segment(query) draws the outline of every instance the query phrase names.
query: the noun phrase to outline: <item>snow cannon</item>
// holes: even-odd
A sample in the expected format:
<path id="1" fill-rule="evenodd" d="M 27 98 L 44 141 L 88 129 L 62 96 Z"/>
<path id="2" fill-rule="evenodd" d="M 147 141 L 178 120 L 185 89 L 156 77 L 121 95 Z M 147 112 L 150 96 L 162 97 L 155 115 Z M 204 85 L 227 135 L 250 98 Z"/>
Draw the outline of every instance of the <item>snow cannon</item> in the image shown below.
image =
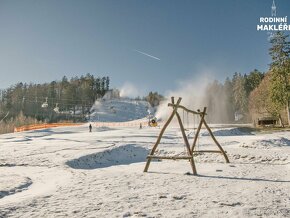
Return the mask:
<path id="1" fill-rule="evenodd" d="M 149 122 L 149 126 L 152 127 L 156 127 L 158 125 L 156 117 L 152 118 Z"/>

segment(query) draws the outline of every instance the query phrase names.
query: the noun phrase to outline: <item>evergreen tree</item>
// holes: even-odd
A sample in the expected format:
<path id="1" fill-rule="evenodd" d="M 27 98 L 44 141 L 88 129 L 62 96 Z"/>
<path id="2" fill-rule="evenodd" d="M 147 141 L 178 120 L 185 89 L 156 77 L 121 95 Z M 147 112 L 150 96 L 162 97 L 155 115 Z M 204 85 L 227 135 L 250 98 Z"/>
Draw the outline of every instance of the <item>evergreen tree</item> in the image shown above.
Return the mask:
<path id="1" fill-rule="evenodd" d="M 235 109 L 235 111 L 245 115 L 247 114 L 247 97 L 245 87 L 245 78 L 239 74 L 235 73 L 233 79 L 233 97 Z"/>
<path id="2" fill-rule="evenodd" d="M 106 77 L 106 91 L 110 90 L 109 89 L 110 80 L 109 77 Z"/>
<path id="3" fill-rule="evenodd" d="M 103 96 L 105 94 L 106 90 L 106 77 L 102 77 L 100 85 L 101 95 Z"/>
<path id="4" fill-rule="evenodd" d="M 290 91 L 290 86 L 289 88 L 290 80 L 290 57 L 289 59 L 290 51 L 290 42 L 287 41 L 288 35 L 286 35 L 282 32 L 278 32 L 272 37 L 270 42 L 272 46 L 269 50 L 269 53 L 272 59 L 272 62 L 270 66 L 271 74 L 271 85 L 270 83 L 271 91 L 270 93 L 272 101 L 276 104 L 280 106 L 285 107 L 287 114 L 288 126 L 290 123 L 289 111 Z"/>
<path id="5" fill-rule="evenodd" d="M 223 86 L 223 91 L 225 99 L 225 111 L 227 115 L 227 119 L 226 122 L 233 122 L 234 120 L 234 111 L 233 94 L 233 86 L 231 81 L 230 78 L 227 77 L 225 82 Z"/>
<path id="6" fill-rule="evenodd" d="M 152 107 L 155 107 L 159 105 L 162 100 L 164 100 L 164 97 L 156 92 L 153 93 L 151 90 L 148 95 L 145 98 L 146 101 L 149 102 Z"/>
<path id="7" fill-rule="evenodd" d="M 99 77 L 97 77 L 95 81 L 95 87 L 97 95 L 100 96 L 101 94 L 101 78 Z"/>
<path id="8" fill-rule="evenodd" d="M 253 71 L 249 73 L 251 74 L 243 76 L 245 77 L 245 90 L 248 97 L 249 95 L 261 82 L 264 76 L 264 74 L 260 72 L 256 69 Z"/>

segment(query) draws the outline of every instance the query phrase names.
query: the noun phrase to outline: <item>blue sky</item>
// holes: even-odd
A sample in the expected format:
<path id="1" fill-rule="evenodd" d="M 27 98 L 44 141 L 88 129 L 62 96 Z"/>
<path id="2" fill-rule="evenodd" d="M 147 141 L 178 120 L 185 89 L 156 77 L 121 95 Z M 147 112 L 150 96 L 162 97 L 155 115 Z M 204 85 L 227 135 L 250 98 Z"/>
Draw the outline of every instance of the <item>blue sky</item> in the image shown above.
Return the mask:
<path id="1" fill-rule="evenodd" d="M 201 77 L 205 74 L 209 74 L 212 79 L 217 79 L 221 81 L 235 72 L 248 73 L 255 68 L 262 71 L 266 71 L 270 62 L 268 51 L 267 32 L 256 31 L 256 26 L 259 22 L 259 17 L 270 16 L 272 0 L 153 0 L 87 0 L 83 1 L 67 0 L 0 0 L 0 88 L 5 88 L 18 82 L 36 83 L 49 82 L 53 80 L 60 80 L 65 74 L 68 78 L 89 73 L 102 76 L 111 76 L 111 87 L 120 87 L 125 83 L 132 83 L 143 93 L 150 91 L 158 91 L 162 93 L 177 86 L 178 82 Z M 276 0 L 277 10 L 277 16 L 290 16 L 290 1 L 282 0 Z"/>

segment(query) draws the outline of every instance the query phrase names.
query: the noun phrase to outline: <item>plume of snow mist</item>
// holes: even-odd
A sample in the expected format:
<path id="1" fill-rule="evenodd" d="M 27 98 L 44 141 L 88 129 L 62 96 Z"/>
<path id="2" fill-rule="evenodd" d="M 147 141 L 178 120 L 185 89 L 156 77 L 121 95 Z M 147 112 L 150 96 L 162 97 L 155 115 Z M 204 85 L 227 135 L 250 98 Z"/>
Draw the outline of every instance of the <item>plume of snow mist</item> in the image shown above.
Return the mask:
<path id="1" fill-rule="evenodd" d="M 204 94 L 206 90 L 206 88 L 209 82 L 209 80 L 207 76 L 204 77 L 197 80 L 192 79 L 188 81 L 183 81 L 179 82 L 179 87 L 174 91 L 168 91 L 166 95 L 166 101 L 162 102 L 158 108 L 156 114 L 157 119 L 166 120 L 169 116 L 172 111 L 172 107 L 168 107 L 168 103 L 171 102 L 171 96 L 175 97 L 175 103 L 177 102 L 178 98 L 178 97 L 182 97 L 181 104 L 191 110 L 203 109 L 204 106 L 203 103 Z"/>
<path id="2" fill-rule="evenodd" d="M 120 92 L 120 97 L 125 98 L 134 98 L 140 96 L 140 91 L 131 83 L 127 82 L 121 87 Z"/>
<path id="3" fill-rule="evenodd" d="M 159 106 L 155 115 L 158 119 L 167 120 L 172 111 L 172 107 L 168 107 L 168 103 L 171 102 L 170 98 L 171 96 L 175 97 L 175 104 L 179 96 L 182 99 L 180 104 L 191 110 L 197 111 L 198 109 L 203 110 L 204 107 L 207 107 L 207 113 L 206 120 L 211 123 L 233 123 L 234 110 L 233 103 L 231 100 L 232 96 L 231 90 L 227 88 L 222 84 L 217 81 L 213 81 L 211 74 L 201 74 L 204 76 L 198 79 L 194 79 L 179 83 L 179 87 L 174 91 L 169 91 L 166 96 L 166 101 Z M 181 109 L 178 109 L 180 115 L 183 119 L 183 122 L 190 123 L 194 123 L 198 122 L 199 117 L 193 116 L 188 114 Z"/>

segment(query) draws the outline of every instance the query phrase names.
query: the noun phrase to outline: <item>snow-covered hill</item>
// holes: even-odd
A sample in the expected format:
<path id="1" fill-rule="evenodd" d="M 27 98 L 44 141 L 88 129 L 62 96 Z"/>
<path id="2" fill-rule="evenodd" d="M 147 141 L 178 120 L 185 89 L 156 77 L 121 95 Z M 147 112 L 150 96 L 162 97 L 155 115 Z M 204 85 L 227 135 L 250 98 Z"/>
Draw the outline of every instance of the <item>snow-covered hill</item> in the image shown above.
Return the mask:
<path id="1" fill-rule="evenodd" d="M 89 120 L 93 122 L 98 122 L 96 121 L 105 122 L 122 122 L 140 119 L 145 117 L 148 116 L 148 110 L 152 112 L 152 109 L 149 103 L 145 101 L 141 101 L 128 99 L 112 99 L 108 100 L 97 100 L 91 109 L 91 112 Z"/>

